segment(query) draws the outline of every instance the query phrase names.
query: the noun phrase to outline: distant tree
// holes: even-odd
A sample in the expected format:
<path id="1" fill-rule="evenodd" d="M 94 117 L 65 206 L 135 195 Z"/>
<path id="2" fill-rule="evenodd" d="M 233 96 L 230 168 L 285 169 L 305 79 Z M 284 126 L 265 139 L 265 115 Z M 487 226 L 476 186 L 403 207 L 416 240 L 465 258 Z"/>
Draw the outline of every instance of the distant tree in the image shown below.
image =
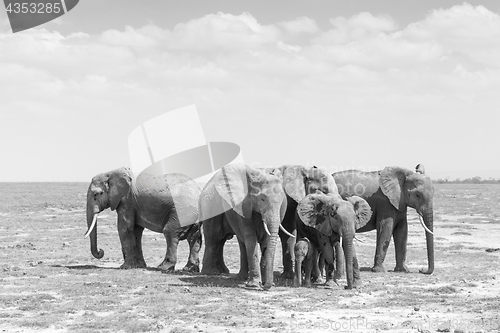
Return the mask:
<path id="1" fill-rule="evenodd" d="M 482 179 L 481 177 L 477 176 L 475 177 L 467 178 L 462 180 L 462 179 L 457 178 L 454 180 L 449 180 L 449 178 L 448 177 L 444 179 L 438 179 L 434 181 L 435 183 L 440 184 L 500 184 L 500 178 L 495 180 L 492 176 L 487 179 Z"/>

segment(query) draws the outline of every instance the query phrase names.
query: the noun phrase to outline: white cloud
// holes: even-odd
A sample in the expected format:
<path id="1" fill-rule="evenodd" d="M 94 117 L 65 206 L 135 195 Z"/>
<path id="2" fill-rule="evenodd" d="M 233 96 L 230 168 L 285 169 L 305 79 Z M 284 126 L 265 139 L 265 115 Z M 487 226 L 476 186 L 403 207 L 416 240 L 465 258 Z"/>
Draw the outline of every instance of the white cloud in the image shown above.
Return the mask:
<path id="1" fill-rule="evenodd" d="M 498 68 L 500 56 L 500 15 L 492 12 L 482 6 L 473 6 L 465 3 L 465 4 L 446 9 L 435 10 L 431 13 L 422 21 L 411 24 L 405 29 L 398 34 L 403 38 L 415 42 L 434 40 L 443 46 L 447 51 L 448 57 L 457 59 L 459 61 L 468 58 L 472 62 L 470 66 L 492 66 Z"/>
<path id="2" fill-rule="evenodd" d="M 315 21 L 307 17 L 300 17 L 290 21 L 284 21 L 277 24 L 277 25 L 285 30 L 285 31 L 296 34 L 297 33 L 309 33 L 311 34 L 319 32 L 320 30 Z"/>
<path id="3" fill-rule="evenodd" d="M 340 44 L 348 43 L 354 40 L 366 39 L 376 37 L 379 33 L 395 31 L 396 25 L 393 19 L 388 16 L 375 16 L 366 12 L 358 14 L 348 19 L 344 17 L 339 17 L 330 19 L 330 23 L 334 26 L 334 29 L 330 30 L 325 33 L 321 34 L 316 38 L 314 40 L 315 43 L 323 44 L 327 43 Z"/>
<path id="4" fill-rule="evenodd" d="M 268 26 L 259 24 L 255 18 L 249 13 L 245 13 L 238 15 L 220 13 L 207 15 L 201 18 L 178 24 L 169 34 L 166 40 L 169 48 L 186 50 L 193 49 L 215 49 L 219 48 L 228 49 L 255 48 L 270 43 L 276 42 L 280 35 L 279 29 L 275 26 L 270 25 Z"/>
<path id="5" fill-rule="evenodd" d="M 243 147 L 245 159 L 273 163 L 301 163 L 319 158 L 331 163 L 391 164 L 393 158 L 397 164 L 415 164 L 413 156 L 406 152 L 408 145 L 427 145 L 431 160 L 445 170 L 448 162 L 462 162 L 462 156 L 475 149 L 466 132 L 472 126 L 483 126 L 483 131 L 474 130 L 476 144 L 493 138 L 494 124 L 500 120 L 496 111 L 500 102 L 498 95 L 500 89 L 499 16 L 480 6 L 474 7 L 466 4 L 432 12 L 424 19 L 399 30 L 393 18 L 363 13 L 347 18 L 332 18 L 332 30 L 321 31 L 313 20 L 305 18 L 265 25 L 248 13 L 237 15 L 218 13 L 185 22 L 169 30 L 153 25 L 106 31 L 98 35 L 77 33 L 66 36 L 43 29 L 32 29 L 22 34 L 0 33 L 0 124 L 11 124 L 0 132 L 1 151 L 14 155 L 13 148 L 4 143 L 36 136 L 42 146 L 47 132 L 58 139 L 62 148 L 73 149 L 74 167 L 89 165 L 83 153 L 86 145 L 94 147 L 94 157 L 112 168 L 128 162 L 126 147 L 122 148 L 128 134 L 137 124 L 166 111 L 190 104 L 197 104 L 208 140 L 233 141 Z M 326 156 L 321 145 L 309 147 L 298 153 L 299 146 L 316 139 L 334 145 L 336 140 L 348 138 L 361 147 L 366 140 L 380 145 L 393 141 L 393 150 L 405 153 L 382 157 L 370 149 L 359 150 L 339 143 L 333 155 Z M 106 147 L 117 147 L 117 152 L 111 156 L 100 140 L 106 141 Z M 449 154 L 442 156 L 443 142 L 450 142 Z M 290 138 L 295 143 L 282 148 L 283 138 Z M 88 128 L 92 132 L 86 144 L 82 139 Z M 393 137 L 419 137 L 406 142 Z M 488 161 L 500 166 L 492 157 L 484 157 Z M 95 164 L 96 173 L 104 167 Z M 72 142 L 67 135 L 79 137 Z M 402 128 L 401 123 L 408 123 L 409 128 Z M 17 129 L 15 123 L 26 124 Z M 42 129 L 37 123 L 44 120 Z M 474 110 L 474 118 L 467 115 Z M 30 143 L 22 147 L 30 150 Z M 57 171 L 49 171 L 57 178 Z"/>

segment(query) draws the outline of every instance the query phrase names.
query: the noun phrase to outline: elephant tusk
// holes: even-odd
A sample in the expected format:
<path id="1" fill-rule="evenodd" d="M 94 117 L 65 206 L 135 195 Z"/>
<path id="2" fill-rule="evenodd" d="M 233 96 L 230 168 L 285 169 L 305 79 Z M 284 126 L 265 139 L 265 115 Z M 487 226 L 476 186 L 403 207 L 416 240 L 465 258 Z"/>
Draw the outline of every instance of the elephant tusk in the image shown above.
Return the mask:
<path id="1" fill-rule="evenodd" d="M 354 239 L 362 243 L 363 243 L 365 242 L 360 239 L 356 237 L 354 237 Z"/>
<path id="2" fill-rule="evenodd" d="M 342 246 L 342 236 L 341 235 L 339 242 L 341 248 Z"/>
<path id="3" fill-rule="evenodd" d="M 271 235 L 271 234 L 265 222 L 263 221 L 264 228 L 266 232 L 270 237 Z"/>
<path id="4" fill-rule="evenodd" d="M 284 233 L 290 237 L 291 237 L 295 238 L 296 236 L 290 233 L 280 224 L 279 227 Z"/>
<path id="5" fill-rule="evenodd" d="M 420 214 L 418 212 L 419 220 L 422 226 L 426 231 L 427 232 L 433 235 L 434 235 L 433 232 L 428 229 L 425 225 Z"/>
<path id="6" fill-rule="evenodd" d="M 88 237 L 94 228 L 96 224 L 98 216 L 99 215 L 95 214 L 91 225 L 88 230 L 84 236 L 84 238 Z"/>

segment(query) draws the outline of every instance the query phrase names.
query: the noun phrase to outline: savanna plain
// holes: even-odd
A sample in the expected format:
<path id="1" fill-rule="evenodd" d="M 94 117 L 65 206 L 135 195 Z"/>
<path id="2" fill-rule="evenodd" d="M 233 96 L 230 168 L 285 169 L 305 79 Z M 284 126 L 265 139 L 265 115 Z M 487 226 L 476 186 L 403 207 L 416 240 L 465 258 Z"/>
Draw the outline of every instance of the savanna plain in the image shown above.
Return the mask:
<path id="1" fill-rule="evenodd" d="M 165 255 L 166 245 L 163 235 L 146 230 L 143 239 L 144 256 L 149 267 L 145 269 L 123 270 L 118 269 L 123 260 L 116 227 L 116 213 L 108 210 L 101 213 L 98 226 L 98 246 L 105 251 L 104 259 L 98 260 L 91 256 L 88 239 L 82 238 L 86 230 L 85 209 L 87 183 L 0 183 L 0 332 L 308 332 L 500 332 L 500 185 L 437 184 L 434 203 L 436 268 L 432 275 L 419 274 L 419 269 L 427 267 L 424 231 L 420 225 L 416 213 L 410 208 L 407 263 L 412 273 L 395 273 L 394 247 L 391 243 L 385 263 L 388 273 L 371 273 L 376 237 L 375 231 L 356 235 L 363 242 L 356 242 L 363 286 L 355 290 L 344 290 L 345 279 L 339 281 L 340 286 L 332 288 L 316 285 L 312 288 L 291 288 L 292 281 L 279 278 L 282 269 L 281 250 L 277 249 L 275 263 L 275 287 L 268 291 L 247 290 L 235 276 L 239 268 L 239 248 L 234 238 L 225 245 L 225 260 L 231 274 L 219 276 L 184 273 L 180 271 L 187 259 L 189 245 L 184 241 L 179 244 L 177 273 L 165 274 L 155 269 Z"/>

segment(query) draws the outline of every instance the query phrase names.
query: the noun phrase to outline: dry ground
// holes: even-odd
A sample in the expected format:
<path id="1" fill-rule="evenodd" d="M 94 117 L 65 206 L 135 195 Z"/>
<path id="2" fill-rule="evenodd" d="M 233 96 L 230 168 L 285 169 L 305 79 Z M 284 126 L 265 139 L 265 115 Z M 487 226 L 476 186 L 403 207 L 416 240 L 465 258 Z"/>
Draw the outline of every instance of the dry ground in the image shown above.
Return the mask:
<path id="1" fill-rule="evenodd" d="M 161 234 L 146 232 L 143 240 L 145 257 L 150 269 L 119 270 L 122 259 L 116 227 L 116 214 L 108 210 L 102 213 L 98 231 L 99 247 L 106 251 L 102 260 L 93 259 L 89 250 L 89 240 L 82 237 L 86 229 L 84 212 L 87 183 L 0 183 L 0 192 L 4 200 L 0 204 L 0 332 L 240 332 L 339 332 L 500 332 L 500 251 L 494 251 L 500 244 L 500 185 L 436 185 L 435 211 L 436 269 L 432 276 L 419 274 L 418 270 L 427 266 L 424 233 L 413 211 L 410 215 L 408 261 L 412 273 L 394 273 L 394 252 L 392 244 L 386 260 L 387 274 L 378 274 L 362 270 L 363 287 L 348 292 L 341 287 L 290 288 L 290 282 L 277 279 L 281 269 L 281 252 L 277 250 L 275 268 L 277 287 L 268 292 L 244 290 L 233 275 L 221 276 L 186 275 L 181 273 L 163 274 L 153 268 L 161 262 L 165 252 L 165 241 Z M 360 265 L 367 269 L 373 262 L 375 232 L 357 235 L 364 243 L 356 243 Z M 239 251 L 235 240 L 230 240 L 226 252 L 226 260 L 232 274 L 237 272 Z M 180 269 L 187 258 L 187 245 L 184 241 L 179 247 Z"/>

